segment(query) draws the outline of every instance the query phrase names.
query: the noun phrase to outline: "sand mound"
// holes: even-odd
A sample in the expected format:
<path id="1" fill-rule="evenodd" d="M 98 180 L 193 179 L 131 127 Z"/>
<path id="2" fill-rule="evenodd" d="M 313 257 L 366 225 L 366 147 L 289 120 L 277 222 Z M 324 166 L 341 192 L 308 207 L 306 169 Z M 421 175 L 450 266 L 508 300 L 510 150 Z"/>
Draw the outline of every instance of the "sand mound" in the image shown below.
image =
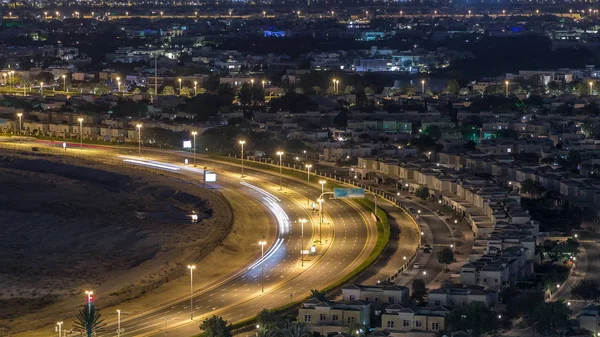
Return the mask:
<path id="1" fill-rule="evenodd" d="M 27 303 L 39 303 L 43 306 L 81 293 L 82 289 L 106 288 L 116 300 L 124 300 L 123 296 L 138 296 L 130 290 L 132 286 L 143 284 L 144 290 L 160 284 L 177 272 L 173 266 L 206 253 L 197 249 L 198 245 L 214 245 L 224 238 L 230 228 L 227 204 L 214 193 L 209 193 L 193 185 L 158 175 L 129 168 L 100 166 L 71 159 L 37 158 L 4 155 L 0 157 L 0 185 L 4 191 L 0 195 L 0 321 L 33 310 L 39 310 L 40 305 L 31 306 Z M 202 221 L 193 224 L 190 216 L 194 211 Z M 123 284 L 114 280 L 128 280 Z"/>

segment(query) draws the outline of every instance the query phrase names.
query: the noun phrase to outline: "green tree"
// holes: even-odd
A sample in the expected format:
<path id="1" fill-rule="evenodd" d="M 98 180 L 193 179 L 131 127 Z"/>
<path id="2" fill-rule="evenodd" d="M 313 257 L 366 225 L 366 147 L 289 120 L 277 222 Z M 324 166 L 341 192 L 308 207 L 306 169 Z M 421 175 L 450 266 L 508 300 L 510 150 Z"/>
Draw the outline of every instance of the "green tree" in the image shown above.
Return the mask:
<path id="1" fill-rule="evenodd" d="M 575 85 L 573 88 L 573 91 L 576 95 L 581 96 L 585 96 L 589 94 L 589 90 L 587 86 L 583 83 L 580 82 L 576 84 Z"/>
<path id="2" fill-rule="evenodd" d="M 50 72 L 42 71 L 33 77 L 35 82 L 43 82 L 44 84 L 48 84 L 48 85 L 54 82 L 54 75 Z"/>
<path id="3" fill-rule="evenodd" d="M 189 97 L 191 94 L 190 88 L 189 88 L 185 86 L 184 85 L 181 89 L 179 94 L 182 96 L 184 96 Z"/>
<path id="4" fill-rule="evenodd" d="M 252 94 L 251 85 L 248 83 L 243 83 L 238 92 L 238 99 L 241 105 L 250 105 L 252 102 Z"/>
<path id="5" fill-rule="evenodd" d="M 439 140 L 442 136 L 442 131 L 438 125 L 430 125 L 432 126 L 428 126 L 424 131 L 423 129 L 423 133 L 431 137 L 436 140 Z"/>
<path id="6" fill-rule="evenodd" d="M 542 194 L 545 190 L 545 188 L 538 182 L 534 181 L 531 179 L 526 179 L 522 184 L 521 192 L 530 194 L 530 195 L 534 196 L 538 196 Z"/>
<path id="7" fill-rule="evenodd" d="M 460 89 L 460 85 L 457 80 L 452 79 L 452 80 L 447 81 L 446 86 L 444 90 L 446 92 L 457 95 L 459 93 Z"/>
<path id="8" fill-rule="evenodd" d="M 488 308 L 484 302 L 473 302 L 462 308 L 456 308 L 449 313 L 448 318 L 448 324 L 450 332 L 461 331 L 469 331 L 473 337 L 479 337 L 497 330 L 499 326 L 498 314 Z"/>
<path id="9" fill-rule="evenodd" d="M 423 302 L 427 294 L 428 289 L 426 288 L 425 283 L 423 279 L 414 279 L 412 283 L 411 295 L 411 299 L 416 302 L 419 303 Z"/>
<path id="10" fill-rule="evenodd" d="M 327 88 L 326 93 L 328 96 L 332 96 L 336 94 L 336 91 L 334 86 L 332 85 Z"/>
<path id="11" fill-rule="evenodd" d="M 133 89 L 132 93 L 133 95 L 137 95 L 141 94 L 141 89 L 138 87 L 137 87 Z"/>
<path id="12" fill-rule="evenodd" d="M 84 305 L 80 310 L 77 315 L 73 326 L 75 329 L 85 331 L 88 337 L 92 337 L 92 336 L 97 330 L 105 325 L 100 313 L 93 304 L 91 305 Z"/>
<path id="13" fill-rule="evenodd" d="M 405 95 L 412 96 L 416 94 L 416 89 L 414 86 L 410 84 L 406 84 L 402 90 L 402 91 Z"/>
<path id="14" fill-rule="evenodd" d="M 531 326 L 542 336 L 547 336 L 556 337 L 565 336 L 570 329 L 570 315 L 571 311 L 565 303 L 561 301 L 556 301 L 554 302 L 545 302 L 537 303 L 535 308 L 530 316 L 526 320 L 527 324 Z"/>
<path id="15" fill-rule="evenodd" d="M 304 89 L 299 87 L 295 87 L 297 88 L 294 88 L 294 93 L 299 95 L 303 95 L 304 93 Z"/>
<path id="16" fill-rule="evenodd" d="M 232 326 L 225 320 L 221 317 L 214 315 L 212 317 L 205 319 L 199 327 L 202 332 L 200 335 L 202 337 L 232 337 Z"/>
<path id="17" fill-rule="evenodd" d="M 295 322 L 290 322 L 283 330 L 282 336 L 285 337 L 307 337 L 311 334 L 310 333 L 306 326 L 303 322 L 293 321 Z"/>
<path id="18" fill-rule="evenodd" d="M 574 297 L 582 299 L 587 303 L 587 301 L 597 301 L 600 297 L 600 284 L 598 281 L 590 279 L 585 279 L 581 281 L 571 289 L 571 293 Z"/>
<path id="19" fill-rule="evenodd" d="M 321 301 L 325 301 L 326 299 L 325 293 L 316 289 L 312 289 L 310 292 L 312 297 L 313 297 Z"/>
<path id="20" fill-rule="evenodd" d="M 382 92 L 383 95 L 388 98 L 396 94 L 397 91 L 394 88 L 390 87 L 385 87 Z"/>
<path id="21" fill-rule="evenodd" d="M 371 87 L 365 87 L 364 90 L 365 95 L 370 96 L 374 95 L 375 92 L 374 91 Z"/>
<path id="22" fill-rule="evenodd" d="M 175 91 L 173 86 L 164 86 L 162 90 L 162 95 L 170 96 L 175 95 Z"/>
<path id="23" fill-rule="evenodd" d="M 424 200 L 427 200 L 429 197 L 429 191 L 428 187 L 424 186 L 421 186 L 415 191 L 415 195 L 420 198 Z"/>
<path id="24" fill-rule="evenodd" d="M 449 247 L 443 247 L 437 254 L 437 258 L 439 263 L 444 264 L 445 268 L 446 269 L 447 269 L 447 265 L 453 263 L 455 260 L 455 258 L 453 250 Z"/>
<path id="25" fill-rule="evenodd" d="M 145 117 L 148 110 L 148 101 L 135 101 L 131 99 L 125 98 L 119 98 L 116 105 L 112 110 L 115 117 L 129 117 L 140 118 Z"/>
<path id="26" fill-rule="evenodd" d="M 260 330 L 273 330 L 278 329 L 280 323 L 280 319 L 274 311 L 263 309 L 256 317 L 257 324 Z"/>
<path id="27" fill-rule="evenodd" d="M 353 93 L 354 93 L 355 89 L 355 87 L 351 85 L 346 85 L 343 90 L 344 94 L 349 95 Z"/>

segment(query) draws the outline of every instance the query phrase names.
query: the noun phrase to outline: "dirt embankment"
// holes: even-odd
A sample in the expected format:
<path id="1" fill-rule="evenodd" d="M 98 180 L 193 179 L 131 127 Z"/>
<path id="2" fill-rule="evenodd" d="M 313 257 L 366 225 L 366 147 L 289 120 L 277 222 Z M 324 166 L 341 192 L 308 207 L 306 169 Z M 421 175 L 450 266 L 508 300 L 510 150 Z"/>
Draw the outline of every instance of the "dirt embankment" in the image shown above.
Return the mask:
<path id="1" fill-rule="evenodd" d="M 13 331 L 33 328 L 30 323 L 24 327 L 21 318 L 33 312 L 40 312 L 40 324 L 45 316 L 40 311 L 74 311 L 78 309 L 70 303 L 81 303 L 83 289 L 93 289 L 103 297 L 103 306 L 134 298 L 184 273 L 186 264 L 199 259 L 214 249 L 227 236 L 232 224 L 231 206 L 220 195 L 204 190 L 194 183 L 124 167 L 110 167 L 69 159 L 49 157 L 30 157 L 0 153 L 0 303 L 0 325 Z M 195 212 L 199 217 L 199 222 L 193 223 L 190 216 Z"/>

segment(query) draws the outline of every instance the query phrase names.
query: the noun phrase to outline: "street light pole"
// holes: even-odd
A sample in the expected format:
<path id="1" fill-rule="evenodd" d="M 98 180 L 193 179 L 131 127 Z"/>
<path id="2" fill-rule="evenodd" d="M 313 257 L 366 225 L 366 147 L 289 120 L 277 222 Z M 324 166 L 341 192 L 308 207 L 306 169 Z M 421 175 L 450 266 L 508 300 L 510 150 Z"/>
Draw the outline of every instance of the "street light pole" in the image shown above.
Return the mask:
<path id="1" fill-rule="evenodd" d="M 307 203 L 310 204 L 309 196 L 310 180 L 310 170 L 312 166 L 311 164 L 306 164 L 307 172 Z"/>
<path id="2" fill-rule="evenodd" d="M 141 157 L 141 132 L 142 124 L 137 124 L 136 127 L 138 130 L 138 156 Z"/>
<path id="3" fill-rule="evenodd" d="M 62 76 L 63 80 L 63 91 L 66 92 L 67 92 L 66 85 L 66 75 L 63 74 Z"/>
<path id="4" fill-rule="evenodd" d="M 192 321 L 193 319 L 193 272 L 196 267 L 195 265 L 188 265 L 188 269 L 190 270 L 190 315 Z"/>
<path id="5" fill-rule="evenodd" d="M 92 311 L 91 310 L 92 303 L 92 299 L 93 291 L 85 291 L 85 293 L 87 296 L 88 308 L 88 312 Z"/>
<path id="6" fill-rule="evenodd" d="M 182 85 L 182 79 L 180 78 L 178 79 L 179 85 L 179 95 L 181 95 Z"/>
<path id="7" fill-rule="evenodd" d="M 326 183 L 326 181 L 324 180 L 320 180 L 319 182 L 321 186 L 321 196 L 318 201 L 319 203 L 320 220 L 319 225 L 319 240 L 321 243 L 322 245 L 322 232 L 323 212 L 323 202 L 324 186 Z"/>
<path id="8" fill-rule="evenodd" d="M 264 292 L 264 261 L 261 261 L 261 292 L 265 293 Z M 261 246 L 261 260 L 264 259 L 264 245 L 266 245 L 266 241 L 259 241 L 259 243 Z"/>
<path id="9" fill-rule="evenodd" d="M 196 145 L 195 141 L 197 133 L 197 131 L 193 131 L 191 134 L 193 135 L 193 156 L 194 166 L 196 166 Z"/>
<path id="10" fill-rule="evenodd" d="M 22 113 L 18 113 L 17 115 L 19 118 L 19 136 L 20 136 L 22 132 L 21 133 L 22 125 L 22 118 L 23 114 Z"/>
<path id="11" fill-rule="evenodd" d="M 508 97 L 509 93 L 509 82 L 507 79 L 505 82 L 505 97 Z"/>
<path id="12" fill-rule="evenodd" d="M 284 153 L 283 151 L 279 151 L 275 154 L 279 155 L 279 159 L 280 173 L 280 177 L 279 175 L 280 181 L 280 185 L 279 189 L 281 192 L 282 188 L 282 156 Z"/>
<path id="13" fill-rule="evenodd" d="M 43 95 L 43 87 L 44 83 L 42 82 L 40 82 L 40 93 L 42 97 Z"/>
<path id="14" fill-rule="evenodd" d="M 301 267 L 303 267 L 303 254 L 304 256 L 303 247 L 304 249 L 303 241 L 304 223 L 308 222 L 307 221 L 306 219 L 299 219 L 299 221 L 301 224 Z"/>
<path id="15" fill-rule="evenodd" d="M 82 129 L 82 123 L 84 119 L 82 118 L 78 118 L 78 119 L 80 126 L 80 148 L 82 151 L 82 136 L 83 138 Z"/>
<path id="16" fill-rule="evenodd" d="M 61 337 L 62 335 L 62 326 L 63 322 L 61 321 L 59 322 L 57 322 L 58 328 L 58 336 Z"/>
<path id="17" fill-rule="evenodd" d="M 197 81 L 194 81 L 194 96 L 198 95 L 197 94 Z"/>
<path id="18" fill-rule="evenodd" d="M 117 309 L 118 320 L 117 337 L 120 337 L 121 329 L 121 310 Z"/>
<path id="19" fill-rule="evenodd" d="M 243 140 L 239 141 L 239 143 L 241 146 L 241 157 L 242 173 L 241 178 L 245 177 L 244 176 L 244 146 L 245 142 L 246 141 Z"/>

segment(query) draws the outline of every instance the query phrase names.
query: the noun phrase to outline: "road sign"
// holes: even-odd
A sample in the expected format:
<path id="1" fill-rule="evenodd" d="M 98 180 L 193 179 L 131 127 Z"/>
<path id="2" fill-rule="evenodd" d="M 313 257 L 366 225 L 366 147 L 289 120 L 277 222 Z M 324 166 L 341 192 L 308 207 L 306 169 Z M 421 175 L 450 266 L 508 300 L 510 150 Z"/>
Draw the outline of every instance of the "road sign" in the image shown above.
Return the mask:
<path id="1" fill-rule="evenodd" d="M 183 141 L 183 148 L 192 148 L 192 141 L 190 140 L 187 140 Z"/>
<path id="2" fill-rule="evenodd" d="M 364 189 L 360 188 L 334 188 L 334 198 L 364 198 L 365 194 Z"/>

